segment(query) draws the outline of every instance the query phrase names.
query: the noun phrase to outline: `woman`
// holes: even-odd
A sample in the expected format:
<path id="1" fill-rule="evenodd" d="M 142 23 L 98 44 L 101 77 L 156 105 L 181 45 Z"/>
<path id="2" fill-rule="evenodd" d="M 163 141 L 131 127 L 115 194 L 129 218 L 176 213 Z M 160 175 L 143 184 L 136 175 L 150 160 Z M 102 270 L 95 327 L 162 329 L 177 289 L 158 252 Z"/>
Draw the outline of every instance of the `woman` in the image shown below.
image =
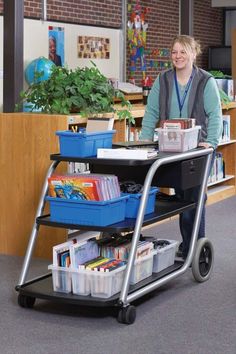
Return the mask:
<path id="1" fill-rule="evenodd" d="M 56 52 L 56 38 L 52 36 L 50 36 L 49 41 L 49 59 L 54 62 L 55 65 L 58 66 L 62 66 L 61 57 Z"/>
<path id="2" fill-rule="evenodd" d="M 212 147 L 217 148 L 222 131 L 222 113 L 219 92 L 215 79 L 207 72 L 199 68 L 194 64 L 198 55 L 201 53 L 200 45 L 193 37 L 185 35 L 179 35 L 173 40 L 171 48 L 171 57 L 173 68 L 161 73 L 156 79 L 148 97 L 148 102 L 142 124 L 141 140 L 153 140 L 154 130 L 159 120 L 163 119 L 196 118 L 196 124 L 201 126 L 199 145 L 206 148 Z M 182 257 L 186 258 L 188 252 L 195 214 L 195 209 L 185 212 L 180 215 L 180 230 L 182 235 L 183 241 L 181 245 Z M 176 190 L 176 194 L 181 198 L 196 201 L 198 200 L 199 190 L 199 186 L 183 191 Z M 198 238 L 205 237 L 205 207 L 204 205 L 200 224 Z"/>

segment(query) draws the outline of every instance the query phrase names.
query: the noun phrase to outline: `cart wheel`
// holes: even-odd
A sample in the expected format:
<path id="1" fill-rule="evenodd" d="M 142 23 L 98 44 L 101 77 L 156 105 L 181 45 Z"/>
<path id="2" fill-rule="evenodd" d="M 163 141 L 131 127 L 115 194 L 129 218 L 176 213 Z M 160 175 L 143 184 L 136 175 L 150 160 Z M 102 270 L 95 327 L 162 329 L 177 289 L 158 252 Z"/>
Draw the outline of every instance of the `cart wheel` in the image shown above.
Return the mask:
<path id="1" fill-rule="evenodd" d="M 121 308 L 119 311 L 118 315 L 117 320 L 119 323 L 128 324 L 133 324 L 135 322 L 136 314 L 136 310 L 134 306 L 130 305 L 129 306 Z"/>
<path id="2" fill-rule="evenodd" d="M 208 280 L 210 277 L 212 272 L 214 259 L 214 251 L 212 243 L 206 238 L 202 238 L 198 240 L 197 245 L 196 251 L 192 262 L 192 272 L 194 277 L 196 281 L 200 282 L 204 282 Z"/>
<path id="3" fill-rule="evenodd" d="M 33 308 L 35 302 L 35 298 L 33 297 L 28 296 L 20 294 L 18 296 L 18 302 L 19 306 L 26 308 Z"/>

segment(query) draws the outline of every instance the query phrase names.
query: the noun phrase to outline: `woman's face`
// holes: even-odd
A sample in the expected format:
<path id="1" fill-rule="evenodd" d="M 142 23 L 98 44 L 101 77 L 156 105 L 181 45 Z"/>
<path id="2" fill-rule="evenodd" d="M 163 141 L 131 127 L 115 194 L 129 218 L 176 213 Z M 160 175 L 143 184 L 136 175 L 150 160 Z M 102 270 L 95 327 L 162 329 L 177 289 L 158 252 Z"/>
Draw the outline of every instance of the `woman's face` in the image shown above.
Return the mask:
<path id="1" fill-rule="evenodd" d="M 49 52 L 53 54 L 55 54 L 56 51 L 56 47 L 54 42 L 51 38 L 49 41 Z"/>
<path id="2" fill-rule="evenodd" d="M 179 68 L 179 70 L 187 68 L 192 67 L 195 59 L 196 57 L 196 55 L 191 49 L 187 50 L 186 49 L 183 45 L 178 42 L 176 42 L 173 47 L 172 49 L 171 56 L 173 66 L 178 70 Z"/>

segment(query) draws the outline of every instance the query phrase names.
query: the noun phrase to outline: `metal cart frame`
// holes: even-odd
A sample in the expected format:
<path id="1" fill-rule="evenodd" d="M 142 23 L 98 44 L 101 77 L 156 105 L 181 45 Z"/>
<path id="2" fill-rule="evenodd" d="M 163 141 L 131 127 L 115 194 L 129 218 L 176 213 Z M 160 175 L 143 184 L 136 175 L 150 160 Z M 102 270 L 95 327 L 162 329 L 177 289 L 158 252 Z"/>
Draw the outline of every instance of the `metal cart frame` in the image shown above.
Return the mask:
<path id="1" fill-rule="evenodd" d="M 136 314 L 135 307 L 129 304 L 135 300 L 156 289 L 183 274 L 189 267 L 193 261 L 197 243 L 197 238 L 204 201 L 204 197 L 207 184 L 213 149 L 197 149 L 183 153 L 165 154 L 156 159 L 149 161 L 145 159 L 144 163 L 152 163 L 145 178 L 143 191 L 137 217 L 131 225 L 123 227 L 123 229 L 134 230 L 132 239 L 131 248 L 121 291 L 119 294 L 108 299 L 93 299 L 81 296 L 71 296 L 45 291 L 40 289 L 40 282 L 46 282 L 51 273 L 26 281 L 27 275 L 29 268 L 40 225 L 47 225 L 57 227 L 80 229 L 87 229 L 99 231 L 104 229 L 108 231 L 120 226 L 112 225 L 104 228 L 87 226 L 64 224 L 50 222 L 50 216 L 43 216 L 45 201 L 48 190 L 47 181 L 61 161 L 76 162 L 77 158 L 61 158 L 60 155 L 51 155 L 53 161 L 47 172 L 36 214 L 35 222 L 33 226 L 23 263 L 18 284 L 15 289 L 19 292 L 18 299 L 19 305 L 23 307 L 33 307 L 36 298 L 47 299 L 77 304 L 97 306 L 119 306 L 118 322 L 129 324 L 134 322 Z M 194 158 L 205 156 L 205 166 L 199 192 L 198 202 L 185 207 L 192 208 L 196 206 L 196 211 L 189 251 L 186 260 L 178 263 L 168 271 L 161 272 L 159 276 L 149 282 L 145 282 L 139 286 L 130 286 L 129 282 L 134 261 L 138 242 L 143 225 L 151 224 L 167 217 L 178 214 L 185 209 L 172 210 L 158 218 L 153 218 L 149 221 L 145 216 L 145 210 L 148 198 L 150 188 L 154 175 L 161 166 Z M 213 255 L 212 256 L 212 261 L 206 276 L 201 278 L 199 281 L 203 281 L 207 280 L 212 269 Z M 96 159 L 82 158 L 78 162 L 94 162 Z M 97 159 L 96 163 L 104 163 L 104 159 Z M 137 165 L 141 162 L 135 160 L 130 164 Z M 109 163 L 118 163 L 113 160 L 111 161 L 105 160 Z M 214 251 L 210 243 L 210 252 Z M 123 164 L 127 163 L 123 161 Z"/>

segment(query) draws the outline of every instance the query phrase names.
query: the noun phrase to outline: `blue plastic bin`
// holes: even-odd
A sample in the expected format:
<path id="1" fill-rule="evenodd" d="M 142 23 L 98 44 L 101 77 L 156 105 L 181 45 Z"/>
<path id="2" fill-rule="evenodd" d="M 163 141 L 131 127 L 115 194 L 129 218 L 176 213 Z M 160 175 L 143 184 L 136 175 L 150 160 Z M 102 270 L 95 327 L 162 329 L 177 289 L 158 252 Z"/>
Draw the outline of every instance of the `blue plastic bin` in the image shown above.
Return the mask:
<path id="1" fill-rule="evenodd" d="M 70 131 L 57 131 L 55 135 L 59 136 L 60 153 L 62 156 L 81 157 L 89 157 L 96 156 L 98 148 L 112 148 L 112 140 L 115 130 L 108 130 L 110 131 L 90 132 L 86 133 L 86 132 L 75 133 Z"/>
<path id="2" fill-rule="evenodd" d="M 122 195 L 129 195 L 129 198 L 127 202 L 126 207 L 125 217 L 128 218 L 136 218 L 137 216 L 140 203 L 141 199 L 142 193 L 129 194 L 127 193 L 122 193 Z M 154 212 L 155 207 L 155 203 L 156 193 L 160 190 L 156 187 L 151 187 L 150 189 L 148 198 L 146 206 L 145 215 Z"/>
<path id="3" fill-rule="evenodd" d="M 96 226 L 105 226 L 125 220 L 125 212 L 127 199 L 130 197 L 126 196 L 122 196 L 122 197 L 113 199 L 106 201 L 90 201 L 65 199 L 63 198 L 46 197 L 46 199 L 50 204 L 50 208 L 51 220 L 57 222 L 74 224 Z"/>

